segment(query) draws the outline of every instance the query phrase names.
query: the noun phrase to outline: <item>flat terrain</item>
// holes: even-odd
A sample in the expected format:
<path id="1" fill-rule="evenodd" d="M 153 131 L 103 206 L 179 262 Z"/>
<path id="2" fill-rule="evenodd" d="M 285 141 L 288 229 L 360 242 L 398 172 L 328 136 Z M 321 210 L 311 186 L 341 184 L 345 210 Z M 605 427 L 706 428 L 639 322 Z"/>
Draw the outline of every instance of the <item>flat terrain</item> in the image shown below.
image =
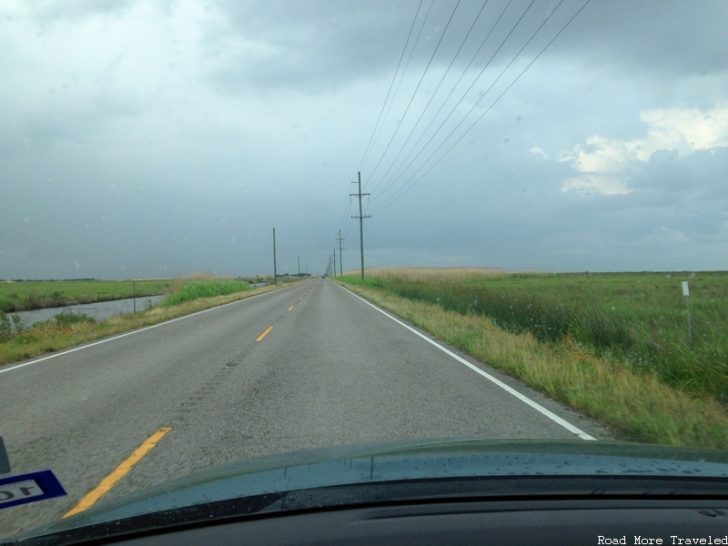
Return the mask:
<path id="1" fill-rule="evenodd" d="M 436 304 L 456 312 L 488 317 L 501 327 L 512 332 L 529 332 L 542 342 L 559 342 L 569 339 L 583 350 L 620 363 L 635 370 L 652 370 L 666 383 L 697 395 L 709 394 L 728 403 L 728 272 L 565 273 L 561 274 L 507 274 L 494 271 L 470 269 L 392 269 L 376 271 L 365 279 L 364 285 L 383 289 L 407 298 Z M 682 294 L 681 281 L 689 282 L 689 302 Z M 348 282 L 360 283 L 358 277 L 345 277 Z M 688 329 L 688 303 L 690 307 L 690 333 Z"/>
<path id="2" fill-rule="evenodd" d="M 0 368 L 0 426 L 14 473 L 52 468 L 70 496 L 0 511 L 0 537 L 59 519 L 155 432 L 167 426 L 172 430 L 98 502 L 114 499 L 202 469 L 251 457 L 300 449 L 377 441 L 457 437 L 562 439 L 607 438 L 605 431 L 592 421 L 469 358 L 473 369 L 330 280 L 315 279 L 175 320 L 88 347 Z M 529 405 L 479 372 L 504 382 L 533 403 Z"/>
<path id="3" fill-rule="evenodd" d="M 651 443 L 725 449 L 728 443 L 728 273 L 716 272 L 517 274 L 475 269 L 391 269 L 373 271 L 363 280 L 356 276 L 343 276 L 339 281 L 464 351 L 507 372 L 553 397 L 611 426 L 622 439 Z M 682 295 L 682 282 L 689 284 L 689 298 Z"/>
<path id="4" fill-rule="evenodd" d="M 112 300 L 161 294 L 168 290 L 172 280 L 110 280 L 94 280 L 0 281 L 0 311 L 9 312 L 82 303 L 89 303 Z"/>

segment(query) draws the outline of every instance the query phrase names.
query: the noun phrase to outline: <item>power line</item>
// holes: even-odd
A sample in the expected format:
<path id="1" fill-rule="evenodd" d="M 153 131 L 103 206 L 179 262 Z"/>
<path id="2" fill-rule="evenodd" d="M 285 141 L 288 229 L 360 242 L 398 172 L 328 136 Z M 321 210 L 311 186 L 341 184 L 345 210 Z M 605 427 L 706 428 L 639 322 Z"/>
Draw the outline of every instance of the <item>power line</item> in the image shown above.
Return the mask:
<path id="1" fill-rule="evenodd" d="M 411 156 L 414 151 L 426 135 L 432 125 L 435 121 L 458 87 L 460 83 L 478 56 L 502 18 L 514 0 L 509 0 L 498 16 L 463 70 L 452 88 L 445 99 L 440 105 L 437 111 L 428 123 L 412 147 L 407 153 L 402 163 L 406 162 Z M 474 82 L 480 77 L 480 73 L 475 79 Z"/>
<path id="2" fill-rule="evenodd" d="M 273 233 L 272 241 L 273 243 L 273 258 L 274 280 L 274 284 L 277 284 L 277 264 L 276 241 L 276 230 L 274 226 L 272 233 Z"/>
<path id="3" fill-rule="evenodd" d="M 382 207 L 388 206 L 414 186 L 420 180 L 430 172 L 453 148 L 459 144 L 462 140 L 482 119 L 517 82 L 543 54 L 564 31 L 580 13 L 581 13 L 592 0 L 586 0 L 582 5 L 566 22 L 551 39 L 534 57 L 511 82 L 493 101 L 489 106 L 452 144 L 437 160 L 433 162 L 425 172 L 419 178 L 415 178 L 416 172 L 412 176 L 398 192 L 389 200 Z M 413 181 L 408 185 L 406 185 L 411 179 Z M 430 158 L 434 157 L 434 153 Z"/>
<path id="4" fill-rule="evenodd" d="M 377 185 L 384 181 L 391 171 L 397 160 L 400 156 L 431 104 L 445 79 L 449 73 L 454 63 L 467 41 L 489 0 L 484 0 L 482 5 L 455 53 L 432 94 L 417 120 L 407 136 L 403 142 L 401 147 Z M 374 187 L 371 191 L 375 191 Z"/>
<path id="5" fill-rule="evenodd" d="M 388 119 L 395 99 L 398 95 L 401 86 L 409 67 L 420 40 L 423 30 L 432 10 L 435 0 L 430 0 L 430 3 L 420 25 L 413 45 L 410 50 L 404 69 L 402 70 L 391 100 L 390 100 L 383 118 L 385 120 Z M 384 126 L 384 120 L 383 121 L 379 128 L 379 135 Z M 374 138 L 378 139 L 378 133 Z"/>
<path id="6" fill-rule="evenodd" d="M 365 162 L 381 120 L 395 81 L 408 45 L 418 16 L 420 12 L 423 0 L 420 0 L 403 48 L 393 76 L 376 122 L 363 156 L 360 162 L 360 170 Z"/>
<path id="7" fill-rule="evenodd" d="M 500 12 L 498 16 L 487 32 L 453 86 L 445 99 L 440 105 L 438 109 L 405 157 L 404 161 L 407 161 L 422 140 L 426 135 L 429 129 L 437 118 L 456 90 L 485 45 L 490 38 L 493 32 L 514 0 L 508 0 L 507 4 Z M 470 87 L 478 80 L 483 71 L 481 69 L 481 73 L 477 75 Z M 393 182 L 400 178 L 403 173 L 402 171 Z M 459 104 L 467 93 L 467 90 L 458 103 Z M 484 68 L 488 67 L 488 62 Z M 452 111 L 446 118 L 452 114 Z M 370 204 L 368 202 L 368 209 Z"/>
<path id="8" fill-rule="evenodd" d="M 442 129 L 447 122 L 489 66 L 513 33 L 523 20 L 528 12 L 533 6 L 536 0 L 532 0 L 527 7 L 493 53 L 486 64 L 483 67 L 468 88 L 455 105 L 450 111 L 427 141 L 410 161 L 390 183 L 375 197 L 375 200 L 391 189 L 424 151 Z"/>
<path id="9" fill-rule="evenodd" d="M 336 239 L 338 243 L 339 251 L 339 274 L 343 276 L 343 248 L 342 244 L 345 239 L 341 234 L 341 230 L 339 229 Z"/>
<path id="10" fill-rule="evenodd" d="M 344 228 L 344 231 L 346 226 L 345 222 L 349 215 L 349 214 L 351 207 L 351 199 L 349 196 L 345 212 L 341 220 L 338 225 Z"/>
<path id="11" fill-rule="evenodd" d="M 407 114 L 422 83 L 426 74 L 429 69 L 434 58 L 451 23 L 461 0 L 457 0 L 456 4 L 451 13 L 447 23 L 441 34 L 436 46 L 428 61 L 403 114 L 400 118 L 391 137 L 390 138 L 383 152 L 374 168 L 370 174 L 370 177 L 373 177 L 389 149 L 401 126 L 403 121 Z"/>
<path id="12" fill-rule="evenodd" d="M 406 63 L 394 92 L 393 97 L 388 106 L 384 118 L 388 119 L 394 102 L 394 98 L 398 95 L 401 86 L 411 62 L 420 40 L 423 30 L 432 10 L 435 0 L 431 0 L 426 13 L 419 28 L 415 41 L 409 55 Z M 381 132 L 383 125 L 379 127 Z"/>
<path id="13" fill-rule="evenodd" d="M 394 200 L 403 194 L 402 188 L 409 188 L 408 183 L 415 178 L 418 174 L 439 151 L 447 142 L 450 138 L 465 121 L 509 69 L 529 44 L 561 6 L 565 0 L 560 0 L 556 7 L 552 10 L 508 63 L 489 86 L 473 104 L 467 112 L 440 143 L 410 176 L 391 199 Z M 506 88 L 508 89 L 513 86 L 514 81 Z M 443 156 L 447 154 L 452 148 L 452 145 Z M 381 192 L 391 188 L 391 184 Z M 462 138 L 463 134 L 457 141 L 458 143 Z M 431 168 L 425 172 L 430 173 Z M 482 114 L 478 119 L 483 118 Z M 438 159 L 435 163 L 440 162 Z"/>
<path id="14" fill-rule="evenodd" d="M 351 198 L 347 196 L 347 204 L 345 209 L 344 214 L 339 223 L 338 226 L 344 229 L 344 232 L 346 232 L 346 221 L 349 215 L 349 214 L 351 207 Z"/>
<path id="15" fill-rule="evenodd" d="M 359 219 L 360 250 L 360 270 L 361 278 L 364 279 L 364 253 L 363 230 L 363 220 L 371 217 L 368 215 L 364 215 L 362 211 L 362 197 L 370 195 L 367 193 L 362 193 L 361 172 L 357 172 L 357 182 L 351 182 L 358 184 L 358 188 L 357 193 L 352 193 L 349 195 L 358 197 L 359 209 L 359 215 L 351 217 Z"/>

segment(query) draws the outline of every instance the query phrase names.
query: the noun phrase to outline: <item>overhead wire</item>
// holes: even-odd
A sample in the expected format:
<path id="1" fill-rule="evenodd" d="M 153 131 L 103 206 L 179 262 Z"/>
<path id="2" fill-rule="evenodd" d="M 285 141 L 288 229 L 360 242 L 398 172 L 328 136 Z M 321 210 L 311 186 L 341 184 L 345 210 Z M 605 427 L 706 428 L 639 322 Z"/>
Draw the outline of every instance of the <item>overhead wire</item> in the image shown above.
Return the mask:
<path id="1" fill-rule="evenodd" d="M 399 119 L 394 131 L 374 168 L 369 174 L 369 178 L 373 178 L 383 159 L 386 155 L 404 120 L 424 79 L 441 44 L 453 19 L 461 0 L 457 0 L 446 25 L 442 32 L 434 50 L 430 57 L 420 78 L 410 98 L 403 114 Z"/>
<path id="2" fill-rule="evenodd" d="M 344 214 L 340 223 L 339 224 L 344 232 L 346 232 L 346 221 L 349 215 L 351 208 L 351 200 L 350 196 L 346 196 L 348 197 L 347 201 L 348 201 Z"/>
<path id="3" fill-rule="evenodd" d="M 384 208 L 390 205 L 415 185 L 435 167 L 453 148 L 459 144 L 462 140 L 482 119 L 519 80 L 556 40 L 586 7 L 592 0 L 585 0 L 581 7 L 576 11 L 547 43 L 492 102 L 454 142 L 434 161 L 420 177 L 417 177 L 416 171 L 395 194 L 386 202 L 380 208 Z M 435 155 L 434 154 L 429 157 L 428 161 Z M 556 11 L 555 9 L 551 15 Z"/>
<path id="4" fill-rule="evenodd" d="M 435 0 L 431 0 L 426 13 L 420 25 L 413 45 L 408 56 L 407 61 L 398 81 L 395 89 L 384 116 L 384 120 L 388 119 L 395 99 L 398 95 L 400 89 L 413 58 L 413 57 L 421 38 L 423 30 L 432 10 Z M 364 186 L 368 184 L 368 179 L 365 179 Z M 380 127 L 380 134 L 383 127 L 383 123 Z"/>
<path id="5" fill-rule="evenodd" d="M 404 68 L 401 72 L 400 78 L 396 88 L 391 96 L 387 110 L 384 116 L 384 120 L 388 117 L 391 110 L 391 106 L 398 92 L 418 44 L 424 27 L 434 4 L 435 0 L 431 0 L 430 4 L 420 27 Z M 409 30 L 407 38 L 401 54 L 387 94 L 389 96 L 393 84 L 396 79 L 402 59 L 405 55 L 412 31 L 415 26 L 418 17 L 424 0 L 420 0 Z M 378 125 L 387 102 L 386 96 L 380 112 L 379 117 L 368 143 L 364 154 L 360 162 L 360 171 L 363 166 L 372 143 L 376 140 L 377 130 L 377 124 L 381 130 L 382 125 Z M 346 234 L 346 220 L 350 213 L 351 209 L 351 197 L 347 194 L 347 203 L 340 225 Z"/>
<path id="6" fill-rule="evenodd" d="M 382 113 L 387 103 L 387 99 L 390 95 L 391 89 L 396 79 L 403 58 L 407 50 L 407 46 L 409 42 L 424 0 L 420 0 L 409 30 L 407 37 L 388 91 L 381 109 L 379 115 L 377 122 L 367 145 L 367 148 L 360 162 L 360 171 L 363 166 L 371 146 L 371 145 L 376 138 L 377 128 L 382 117 Z M 412 59 L 413 54 L 418 44 L 425 24 L 435 0 L 431 0 L 429 7 L 420 27 L 406 64 L 401 74 L 399 82 L 395 90 L 384 118 L 388 117 L 392 103 L 399 90 L 402 81 Z M 346 220 L 349 215 L 351 208 L 351 198 L 347 194 L 347 203 L 343 217 L 339 225 L 346 231 Z"/>
<path id="7" fill-rule="evenodd" d="M 401 53 L 394 73 L 378 116 L 373 130 L 368 142 L 364 153 L 359 165 L 359 170 L 361 170 L 371 148 L 374 137 L 378 130 L 385 108 L 387 104 L 401 65 L 414 28 L 424 0 L 419 0 L 418 6 L 413 19 L 403 48 Z"/>
<path id="8" fill-rule="evenodd" d="M 402 163 L 408 161 L 414 151 L 428 132 L 430 128 L 457 89 L 463 79 L 487 42 L 495 29 L 514 0 L 509 0 L 505 6 L 501 11 L 495 21 L 491 26 L 478 47 L 463 70 L 455 83 L 451 88 L 446 98 L 442 102 L 439 107 L 408 152 L 406 153 Z M 476 82 L 479 76 L 476 76 L 475 80 Z"/>
<path id="9" fill-rule="evenodd" d="M 415 123 L 403 142 L 399 150 L 380 180 L 380 182 L 385 180 L 396 163 L 430 106 L 464 46 L 483 12 L 489 0 L 484 0 L 478 12 L 465 35 L 433 92 L 424 108 L 421 112 Z M 375 192 L 378 185 L 370 191 Z"/>
<path id="10" fill-rule="evenodd" d="M 480 98 L 474 102 L 468 111 L 437 146 L 404 183 L 405 187 L 417 174 L 439 151 L 447 142 L 450 138 L 466 120 L 510 68 L 530 43 L 538 34 L 545 25 L 563 4 L 564 0 L 560 0 L 556 7 L 551 11 L 512 58 L 491 83 L 486 90 L 482 92 Z M 391 185 L 387 189 L 391 189 Z"/>
<path id="11" fill-rule="evenodd" d="M 390 181 L 383 190 L 376 195 L 373 201 L 378 199 L 394 186 L 397 182 L 427 148 L 441 130 L 470 92 L 500 51 L 516 29 L 521 23 L 536 1 L 532 0 L 503 39 L 496 50 L 493 53 L 455 105 L 453 107 L 427 141 L 412 158 L 396 177 Z"/>

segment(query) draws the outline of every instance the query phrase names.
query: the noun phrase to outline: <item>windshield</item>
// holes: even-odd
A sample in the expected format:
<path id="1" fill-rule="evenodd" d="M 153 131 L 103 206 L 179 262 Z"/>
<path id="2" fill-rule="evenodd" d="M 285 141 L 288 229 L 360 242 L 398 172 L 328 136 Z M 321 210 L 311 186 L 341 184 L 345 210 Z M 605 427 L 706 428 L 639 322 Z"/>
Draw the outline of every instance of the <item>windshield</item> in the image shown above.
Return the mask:
<path id="1" fill-rule="evenodd" d="M 722 451 L 728 448 L 728 44 L 726 2 L 564 0 L 240 1 L 8 1 L 0 4 L 0 439 L 0 538 L 28 531 L 216 467 L 308 449 L 447 439 L 591 443 L 626 442 Z M 40 499 L 41 484 L 51 470 L 56 496 Z"/>

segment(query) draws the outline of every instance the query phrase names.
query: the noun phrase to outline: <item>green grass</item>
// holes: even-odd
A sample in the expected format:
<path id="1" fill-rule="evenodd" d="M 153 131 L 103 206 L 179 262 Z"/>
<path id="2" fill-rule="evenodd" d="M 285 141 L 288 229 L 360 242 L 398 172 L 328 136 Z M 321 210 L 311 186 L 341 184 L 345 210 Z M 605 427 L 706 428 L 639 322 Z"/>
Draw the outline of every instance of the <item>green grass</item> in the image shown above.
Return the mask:
<path id="1" fill-rule="evenodd" d="M 704 361 L 705 355 L 724 350 L 726 317 L 714 309 L 712 298 L 725 299 L 726 273 L 697 274 L 690 279 L 697 314 L 707 330 L 694 347 L 686 344 L 679 311 L 671 312 L 675 290 L 680 305 L 679 274 L 569 275 L 486 275 L 469 272 L 394 270 L 366 278 L 363 282 L 357 276 L 339 279 L 355 291 L 454 346 L 594 418 L 611 428 L 620 439 L 668 445 L 728 449 L 728 407 L 720 394 L 724 392 L 726 360 Z M 656 360 L 629 360 L 645 346 L 656 352 Z M 681 365 L 690 369 L 680 374 L 665 373 Z M 711 385 L 704 376 L 714 377 L 719 384 Z M 514 301 L 512 308 L 501 300 L 509 298 Z M 711 319 L 718 323 L 706 326 Z M 694 377 L 686 383 L 684 376 Z"/>
<path id="2" fill-rule="evenodd" d="M 164 300 L 163 305 L 170 306 L 200 298 L 212 297 L 246 291 L 251 289 L 251 285 L 245 281 L 234 279 L 207 279 L 201 280 L 175 281 L 172 286 L 172 293 Z"/>
<path id="3" fill-rule="evenodd" d="M 472 275 L 468 278 L 455 278 L 444 271 L 439 274 L 417 275 L 415 270 L 393 270 L 364 280 L 363 285 L 383 289 L 406 298 L 436 304 L 461 314 L 472 314 L 487 317 L 502 329 L 516 333 L 528 332 L 544 343 L 572 342 L 579 350 L 627 367 L 636 372 L 653 373 L 666 384 L 695 395 L 706 394 L 728 404 L 728 272 L 695 273 L 503 274 Z M 690 282 L 693 330 L 693 342 L 688 343 L 686 303 L 679 284 L 683 279 Z M 358 277 L 346 277 L 348 283 L 363 284 Z"/>
<path id="4" fill-rule="evenodd" d="M 117 281 L 99 280 L 49 280 L 47 281 L 0 281 L 0 311 L 10 313 L 25 310 L 60 306 L 81 303 L 89 303 L 134 297 L 134 293 L 139 297 L 166 293 L 169 289 L 171 280 L 121 280 Z"/>
<path id="5" fill-rule="evenodd" d="M 89 316 L 82 313 L 79 313 L 67 311 L 63 311 L 55 315 L 52 320 L 58 324 L 62 326 L 68 326 L 79 323 L 92 323 L 97 321 L 94 318 Z"/>
<path id="6" fill-rule="evenodd" d="M 95 321 L 83 315 L 63 313 L 57 315 L 52 319 L 14 333 L 9 332 L 7 337 L 0 336 L 0 364 L 10 363 L 63 349 L 108 336 L 132 330 L 202 310 L 280 288 L 270 285 L 252 290 L 247 290 L 211 297 L 200 297 L 177 304 L 156 306 L 139 313 L 120 315 L 101 321 Z M 2 332 L 2 323 L 8 321 L 0 321 L 0 335 Z"/>
<path id="7" fill-rule="evenodd" d="M 157 293 L 162 289 L 169 293 L 162 304 L 163 311 L 154 308 L 132 316 L 115 317 L 97 323 L 92 317 L 63 310 L 52 319 L 24 329 L 18 316 L 0 311 L 0 364 L 21 358 L 25 358 L 99 337 L 111 331 L 115 333 L 137 325 L 146 325 L 148 319 L 161 313 L 163 317 L 178 316 L 189 305 L 205 308 L 210 302 L 223 301 L 233 301 L 239 298 L 241 292 L 251 291 L 252 287 L 246 280 L 238 279 L 207 277 L 209 278 L 178 279 L 166 281 L 136 281 L 143 289 Z M 110 300 L 112 295 L 124 295 L 124 288 L 131 288 L 131 281 L 34 281 L 17 283 L 21 285 L 29 284 L 26 294 L 38 294 L 38 287 L 72 285 L 76 292 L 75 297 L 83 300 L 91 298 L 88 289 L 101 288 L 94 294 Z"/>

